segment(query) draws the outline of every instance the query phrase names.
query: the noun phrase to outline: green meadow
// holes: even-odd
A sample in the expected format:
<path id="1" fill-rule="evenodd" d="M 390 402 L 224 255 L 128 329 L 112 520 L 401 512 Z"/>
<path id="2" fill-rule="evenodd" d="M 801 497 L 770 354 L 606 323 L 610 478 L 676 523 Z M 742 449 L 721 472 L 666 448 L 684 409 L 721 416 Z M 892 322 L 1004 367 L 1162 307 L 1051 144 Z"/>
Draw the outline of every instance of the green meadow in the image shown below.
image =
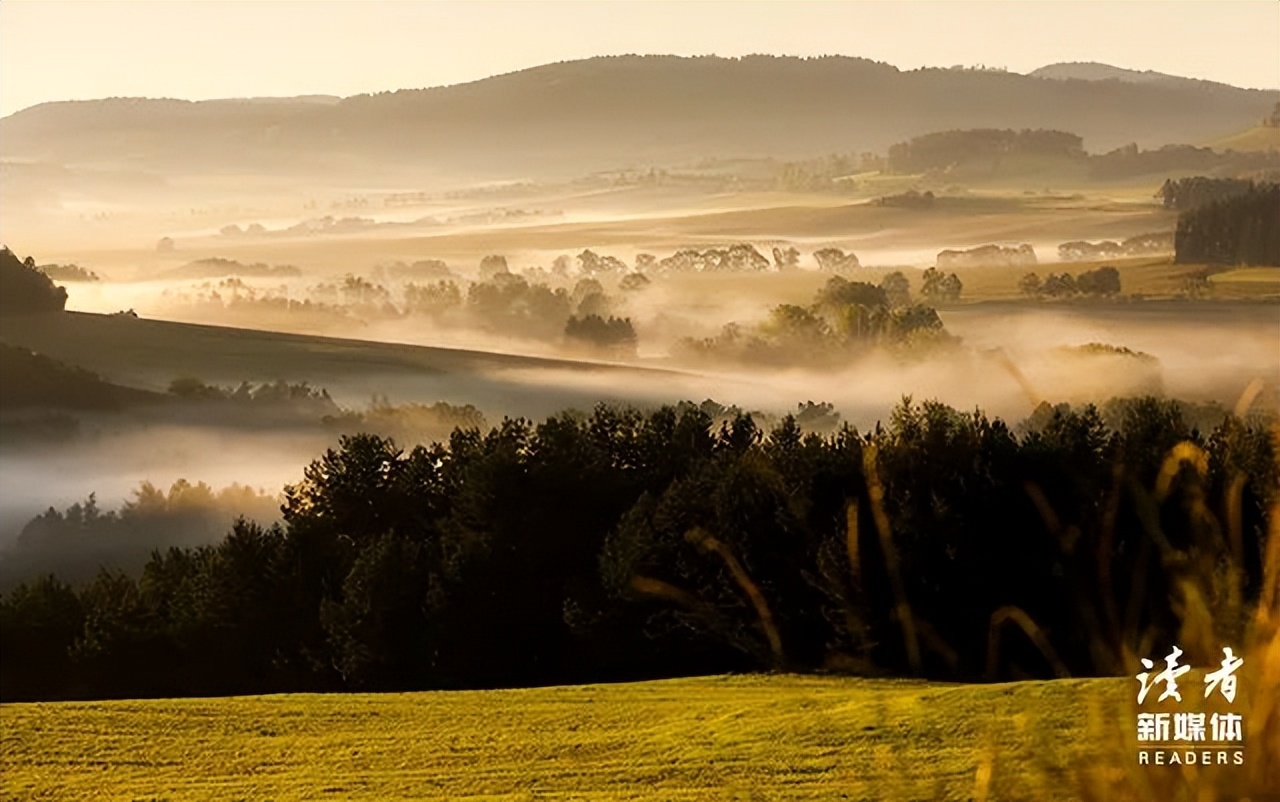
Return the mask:
<path id="1" fill-rule="evenodd" d="M 563 800 L 1072 799 L 1092 775 L 1132 758 L 1114 742 L 1132 729 L 1130 679 L 1072 680 L 980 685 L 785 675 L 712 677 L 636 683 L 487 691 L 280 696 L 3 705 L 0 709 L 0 786 L 7 799 L 202 800 L 369 799 Z"/>

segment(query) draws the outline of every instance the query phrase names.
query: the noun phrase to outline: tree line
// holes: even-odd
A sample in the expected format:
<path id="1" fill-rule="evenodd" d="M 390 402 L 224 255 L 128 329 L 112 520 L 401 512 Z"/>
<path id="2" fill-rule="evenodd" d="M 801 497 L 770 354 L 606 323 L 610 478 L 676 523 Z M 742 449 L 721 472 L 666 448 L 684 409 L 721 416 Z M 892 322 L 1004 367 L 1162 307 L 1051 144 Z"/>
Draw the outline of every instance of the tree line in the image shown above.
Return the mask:
<path id="1" fill-rule="evenodd" d="M 1267 506 L 1277 500 L 1277 454 L 1265 422 L 1150 398 L 1079 408 L 1043 405 L 1021 425 L 908 398 L 884 424 L 865 432 L 846 425 L 827 434 L 807 433 L 791 415 L 764 432 L 749 414 L 715 420 L 705 409 L 689 403 L 647 411 L 607 406 L 533 421 L 508 419 L 489 429 L 456 428 L 446 441 L 406 451 L 376 435 L 351 435 L 309 465 L 301 482 L 286 489 L 279 526 L 238 522 L 220 544 L 155 552 L 138 575 L 105 571 L 78 588 L 46 576 L 0 598 L 0 692 L 6 700 L 515 686 L 647 678 L 739 670 L 832 670 L 956 679 L 1127 673 L 1126 654 L 1165 647 L 1177 636 L 1179 595 L 1205 560 L 1247 605 L 1261 584 Z M 1203 598 L 1216 605 L 1224 594 L 1205 588 Z M 1231 509 L 1220 527 L 1212 511 Z"/>
<path id="2" fill-rule="evenodd" d="M 1010 174 L 1042 168 L 1047 163 L 1078 166 L 1095 180 L 1112 180 L 1141 175 L 1193 171 L 1231 175 L 1275 173 L 1280 167 L 1276 152 L 1215 151 L 1211 148 L 1172 144 L 1153 150 L 1142 150 L 1131 144 L 1100 154 L 1087 153 L 1081 136 L 1059 130 L 961 129 L 925 134 L 891 146 L 888 151 L 887 165 L 890 171 L 899 174 L 916 174 L 940 171 L 971 174 L 976 177 L 1001 172 Z M 1231 183 L 1237 179 L 1191 179 Z"/>
<path id="3" fill-rule="evenodd" d="M 1036 298 L 1047 297 L 1054 298 L 1071 297 L 1081 295 L 1096 297 L 1113 297 L 1121 293 L 1121 278 L 1118 270 L 1111 266 L 1104 266 L 1093 270 L 1083 271 L 1074 276 L 1064 271 L 1060 274 L 1050 273 L 1042 280 L 1037 273 L 1031 272 L 1024 275 L 1018 282 L 1019 291 L 1025 295 Z"/>
<path id="4" fill-rule="evenodd" d="M 1250 192 L 1259 187 L 1253 180 L 1234 178 L 1216 178 L 1204 176 L 1193 176 L 1179 179 L 1166 179 L 1156 194 L 1161 200 L 1164 208 L 1179 211 L 1186 211 L 1214 202 Z"/>

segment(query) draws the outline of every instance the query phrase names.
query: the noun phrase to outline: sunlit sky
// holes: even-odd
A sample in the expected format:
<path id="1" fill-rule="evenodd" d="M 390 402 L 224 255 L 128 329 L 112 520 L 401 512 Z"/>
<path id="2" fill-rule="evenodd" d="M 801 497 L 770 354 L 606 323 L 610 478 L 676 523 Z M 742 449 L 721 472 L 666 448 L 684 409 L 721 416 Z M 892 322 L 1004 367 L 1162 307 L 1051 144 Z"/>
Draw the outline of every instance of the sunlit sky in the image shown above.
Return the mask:
<path id="1" fill-rule="evenodd" d="M 0 115 L 45 101 L 120 96 L 206 98 L 311 94 L 345 95 L 464 82 L 549 62 L 622 53 L 852 55 L 884 61 L 905 69 L 923 66 L 983 65 L 1023 72 L 1058 61 L 1093 61 L 1264 88 L 1280 88 L 1280 1 L 1264 0 L 1237 2 L 808 2 L 678 2 L 603 0 L 596 2 L 236 2 L 56 2 L 49 0 L 0 1 Z"/>

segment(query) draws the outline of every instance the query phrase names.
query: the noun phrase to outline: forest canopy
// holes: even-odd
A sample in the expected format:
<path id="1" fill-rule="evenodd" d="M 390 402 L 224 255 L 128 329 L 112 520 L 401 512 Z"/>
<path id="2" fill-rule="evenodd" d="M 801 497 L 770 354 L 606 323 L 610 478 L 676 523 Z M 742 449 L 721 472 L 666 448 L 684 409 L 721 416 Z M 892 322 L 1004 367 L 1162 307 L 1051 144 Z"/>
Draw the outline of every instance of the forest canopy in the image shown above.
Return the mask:
<path id="1" fill-rule="evenodd" d="M 1020 425 L 909 398 L 872 431 L 807 432 L 789 415 L 767 432 L 741 411 L 719 419 L 691 402 L 645 412 L 609 406 L 532 421 L 510 418 L 491 428 L 459 427 L 444 441 L 406 451 L 382 436 L 354 434 L 315 460 L 285 493 L 282 525 L 236 524 L 222 543 L 154 552 L 138 575 L 106 570 L 79 587 L 48 576 L 13 589 L 0 600 L 0 692 L 5 700 L 258 693 L 312 690 L 398 690 L 588 682 L 752 669 L 839 670 L 962 679 L 1116 673 L 1142 638 L 1166 647 L 1178 632 L 1172 596 L 1202 559 L 1227 567 L 1244 600 L 1254 598 L 1261 580 L 1266 508 L 1276 501 L 1277 460 L 1268 420 L 1149 398 L 1076 408 L 1044 404 Z M 1191 499 L 1217 499 L 1235 497 L 1230 539 L 1213 520 L 1185 514 Z M 1050 634 L 1050 650 L 1012 634 L 993 642 L 1011 608 Z M 1161 565 L 1157 544 L 1196 559 Z M 47 515 L 46 530 L 66 531 L 70 513 Z M 1133 611 L 1125 621 L 1108 617 L 1114 608 Z"/>

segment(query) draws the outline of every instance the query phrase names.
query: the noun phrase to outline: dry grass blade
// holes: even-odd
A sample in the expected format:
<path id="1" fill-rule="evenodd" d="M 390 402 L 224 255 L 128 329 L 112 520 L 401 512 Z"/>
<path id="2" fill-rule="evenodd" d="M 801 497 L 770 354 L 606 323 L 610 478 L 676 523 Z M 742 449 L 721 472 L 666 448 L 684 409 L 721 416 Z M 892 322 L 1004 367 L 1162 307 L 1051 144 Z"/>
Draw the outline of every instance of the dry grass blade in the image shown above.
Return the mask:
<path id="1" fill-rule="evenodd" d="M 986 670 L 987 677 L 994 680 L 998 666 L 1002 629 L 1006 622 L 1013 622 L 1022 630 L 1045 658 L 1057 677 L 1062 678 L 1070 677 L 1070 673 L 1039 626 L 1022 609 L 1012 606 L 998 608 L 992 615 L 990 621 Z"/>
<path id="2" fill-rule="evenodd" d="M 727 545 L 700 528 L 694 528 L 687 533 L 686 538 L 703 548 L 716 554 L 721 558 L 737 585 L 748 598 L 756 611 L 759 623 L 768 641 L 776 668 L 782 668 L 786 664 L 781 636 L 765 598 L 732 551 Z"/>
<path id="3" fill-rule="evenodd" d="M 869 499 L 895 602 L 896 616 L 901 627 L 909 665 L 912 671 L 918 675 L 922 668 L 919 644 L 913 617 L 902 579 L 896 548 L 893 542 L 889 521 L 883 503 L 885 492 L 879 477 L 877 465 L 877 453 L 874 446 L 869 445 L 863 449 L 864 472 L 868 488 Z"/>

